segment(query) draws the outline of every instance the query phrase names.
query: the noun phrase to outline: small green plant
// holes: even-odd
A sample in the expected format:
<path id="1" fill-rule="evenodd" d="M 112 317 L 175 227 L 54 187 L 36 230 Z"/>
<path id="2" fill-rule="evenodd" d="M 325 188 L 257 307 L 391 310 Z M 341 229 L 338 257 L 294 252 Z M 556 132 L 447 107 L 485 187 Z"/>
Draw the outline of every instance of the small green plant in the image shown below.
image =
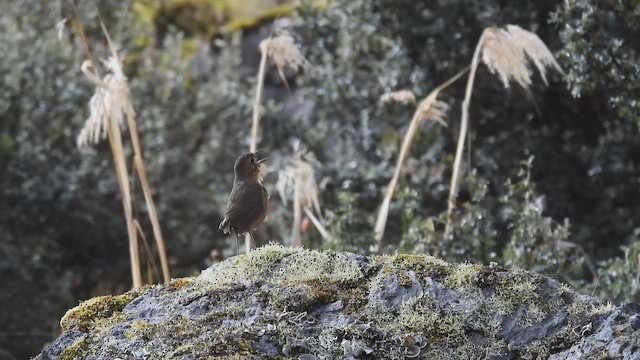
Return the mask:
<path id="1" fill-rule="evenodd" d="M 601 275 L 599 281 L 600 291 L 615 303 L 619 304 L 628 302 L 632 302 L 636 303 L 640 302 L 640 241 L 637 240 L 640 235 L 640 227 L 635 232 L 636 239 L 628 246 L 622 246 L 623 257 L 609 259 L 604 261 L 599 264 L 598 269 Z"/>

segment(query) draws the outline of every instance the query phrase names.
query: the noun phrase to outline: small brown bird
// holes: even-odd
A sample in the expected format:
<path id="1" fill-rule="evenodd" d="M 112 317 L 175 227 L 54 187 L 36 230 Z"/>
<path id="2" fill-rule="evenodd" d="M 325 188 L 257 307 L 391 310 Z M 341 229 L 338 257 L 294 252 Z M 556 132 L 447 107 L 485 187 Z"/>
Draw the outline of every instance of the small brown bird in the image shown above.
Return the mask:
<path id="1" fill-rule="evenodd" d="M 233 185 L 223 220 L 219 225 L 219 229 L 222 229 L 224 234 L 228 234 L 233 230 L 236 234 L 237 253 L 239 254 L 239 236 L 248 232 L 253 242 L 253 238 L 252 231 L 264 221 L 267 209 L 269 194 L 265 187 L 262 184 L 262 175 L 266 167 L 263 163 L 267 158 L 258 160 L 257 157 L 259 150 L 254 153 L 248 153 L 240 156 L 236 161 L 234 165 L 234 180 Z"/>

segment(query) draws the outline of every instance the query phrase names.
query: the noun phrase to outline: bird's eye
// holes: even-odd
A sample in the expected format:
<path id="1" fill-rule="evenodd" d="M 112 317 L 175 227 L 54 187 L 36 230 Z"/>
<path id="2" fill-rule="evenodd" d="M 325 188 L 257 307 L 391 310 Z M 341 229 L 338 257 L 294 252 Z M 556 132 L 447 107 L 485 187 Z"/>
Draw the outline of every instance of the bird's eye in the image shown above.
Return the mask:
<path id="1" fill-rule="evenodd" d="M 253 157 L 251 157 L 251 162 L 254 163 L 255 163 L 255 158 Z"/>

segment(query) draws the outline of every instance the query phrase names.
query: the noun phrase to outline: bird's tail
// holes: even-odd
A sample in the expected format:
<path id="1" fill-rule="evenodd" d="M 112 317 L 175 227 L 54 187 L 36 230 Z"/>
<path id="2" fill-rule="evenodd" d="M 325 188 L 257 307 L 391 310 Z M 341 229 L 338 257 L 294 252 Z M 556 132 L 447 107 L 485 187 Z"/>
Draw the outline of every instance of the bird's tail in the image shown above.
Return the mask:
<path id="1" fill-rule="evenodd" d="M 223 234 L 229 234 L 231 231 L 229 225 L 229 221 L 226 217 L 219 225 L 219 229 L 223 230 Z"/>

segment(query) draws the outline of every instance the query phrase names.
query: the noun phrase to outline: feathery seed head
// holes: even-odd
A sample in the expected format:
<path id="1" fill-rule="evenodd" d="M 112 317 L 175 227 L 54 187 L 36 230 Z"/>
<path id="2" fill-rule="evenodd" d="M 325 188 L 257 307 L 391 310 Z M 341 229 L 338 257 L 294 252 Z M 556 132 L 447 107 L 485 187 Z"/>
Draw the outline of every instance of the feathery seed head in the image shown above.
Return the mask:
<path id="1" fill-rule="evenodd" d="M 506 31 L 502 29 L 492 27 L 485 29 L 485 35 L 482 47 L 482 60 L 489 69 L 491 73 L 497 74 L 502 81 L 505 88 L 508 88 L 510 79 L 513 78 L 521 87 L 528 88 L 531 84 L 530 75 L 526 60 L 524 51 L 510 34 Z"/>
<path id="2" fill-rule="evenodd" d="M 401 90 L 399 91 L 389 92 L 384 94 L 380 97 L 380 101 L 383 103 L 394 101 L 403 103 L 407 103 L 416 104 L 416 98 L 414 94 L 409 90 Z"/>
<path id="3" fill-rule="evenodd" d="M 491 72 L 498 75 L 507 89 L 511 78 L 524 88 L 528 88 L 531 84 L 531 72 L 527 58 L 534 63 L 543 80 L 547 85 L 546 68 L 552 68 L 562 74 L 564 73 L 549 50 L 536 34 L 525 30 L 516 25 L 507 25 L 506 30 L 493 27 L 486 28 L 483 35 L 482 50 L 482 60 Z"/>
<path id="4" fill-rule="evenodd" d="M 564 74 L 560 66 L 555 59 L 550 51 L 541 39 L 534 33 L 527 31 L 516 25 L 507 25 L 507 30 L 509 33 L 522 48 L 529 58 L 533 61 L 545 84 L 548 84 L 546 76 L 546 68 L 549 67 L 554 69 L 561 74 Z"/>
<path id="5" fill-rule="evenodd" d="M 315 180 L 314 169 L 309 163 L 301 159 L 297 158 L 292 160 L 292 163 L 279 173 L 278 181 L 276 186 L 284 203 L 286 203 L 288 196 L 297 191 L 300 197 L 300 201 L 303 207 L 319 207 L 318 188 Z"/>
<path id="6" fill-rule="evenodd" d="M 428 119 L 436 122 L 443 126 L 447 127 L 447 124 L 444 120 L 446 112 L 449 108 L 449 107 L 445 102 L 437 100 L 432 100 L 428 97 L 420 102 L 416 111 L 420 119 Z"/>
<path id="7" fill-rule="evenodd" d="M 285 30 L 279 30 L 273 35 L 261 41 L 260 46 L 260 50 L 274 61 L 277 67 L 280 77 L 285 80 L 283 69 L 287 66 L 296 72 L 301 67 L 303 68 L 309 65 L 308 61 L 304 58 L 296 45 L 295 45 L 293 37 Z"/>
<path id="8" fill-rule="evenodd" d="M 89 60 L 84 61 L 81 67 L 82 72 L 96 85 L 96 90 L 89 103 L 90 115 L 86 122 L 77 139 L 78 146 L 82 147 L 86 145 L 90 142 L 97 143 L 100 139 L 105 137 L 107 132 L 108 121 L 112 121 L 121 126 L 124 124 L 124 114 L 128 107 L 132 112 L 129 96 L 129 91 L 126 77 L 123 72 L 121 64 L 119 59 L 115 57 L 110 57 L 102 62 L 109 72 L 103 79 L 98 78 L 90 69 L 92 66 Z"/>

